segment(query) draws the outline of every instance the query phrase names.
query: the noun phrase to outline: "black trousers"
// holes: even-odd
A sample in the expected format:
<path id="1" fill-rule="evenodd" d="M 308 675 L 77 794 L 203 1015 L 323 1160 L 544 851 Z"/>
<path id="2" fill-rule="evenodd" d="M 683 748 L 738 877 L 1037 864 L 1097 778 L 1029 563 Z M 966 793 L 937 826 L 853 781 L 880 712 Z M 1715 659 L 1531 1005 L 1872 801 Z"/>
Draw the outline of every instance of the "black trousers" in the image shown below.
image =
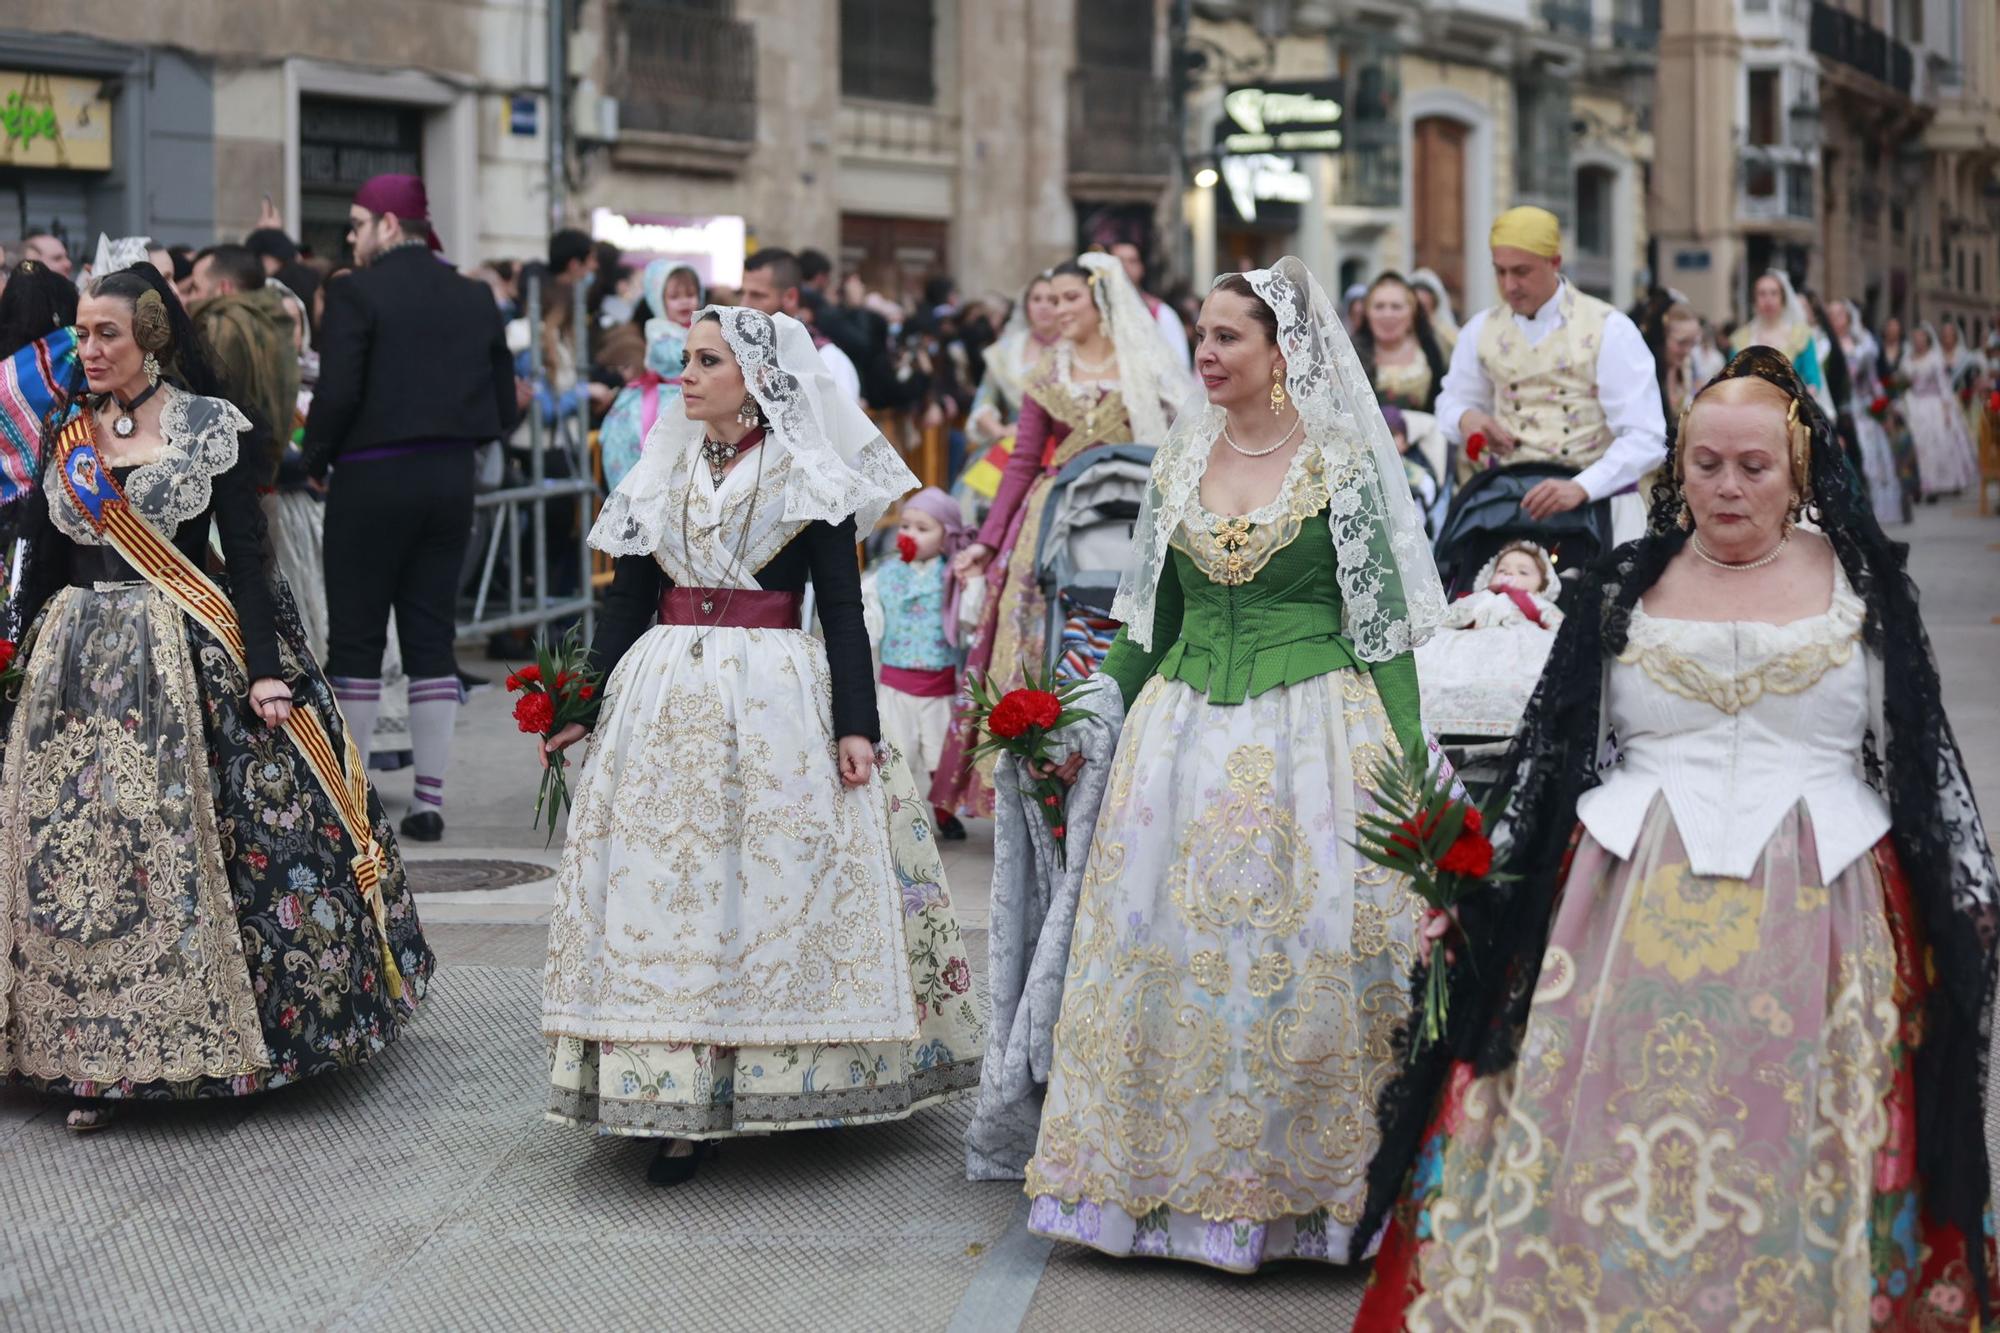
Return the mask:
<path id="1" fill-rule="evenodd" d="M 328 675 L 379 680 L 386 646 L 388 617 L 394 611 L 404 669 L 412 680 L 456 675 L 454 648 L 457 597 L 474 515 L 474 451 L 470 446 L 337 465 L 330 482 L 324 518 L 324 545 L 329 623 Z"/>

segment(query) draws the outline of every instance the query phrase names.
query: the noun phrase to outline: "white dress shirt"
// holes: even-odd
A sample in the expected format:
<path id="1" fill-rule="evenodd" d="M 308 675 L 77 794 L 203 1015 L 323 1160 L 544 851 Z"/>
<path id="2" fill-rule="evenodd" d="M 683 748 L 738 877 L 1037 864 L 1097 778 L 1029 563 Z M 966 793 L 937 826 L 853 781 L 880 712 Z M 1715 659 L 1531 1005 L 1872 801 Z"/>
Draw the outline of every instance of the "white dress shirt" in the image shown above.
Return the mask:
<path id="1" fill-rule="evenodd" d="M 1168 303 L 1146 295 L 1145 301 L 1149 305 L 1163 340 L 1173 353 L 1176 361 L 1185 372 L 1192 374 L 1192 358 L 1191 349 L 1185 328 L 1174 310 Z"/>
<path id="2" fill-rule="evenodd" d="M 835 344 L 828 342 L 819 346 L 818 350 L 825 367 L 843 394 L 856 403 L 861 403 L 861 385 L 857 369 L 851 359 Z"/>
<path id="3" fill-rule="evenodd" d="M 1633 486 L 1665 458 L 1666 427 L 1652 354 L 1635 324 L 1624 314 L 1615 310 L 1607 315 L 1596 370 L 1598 397 L 1614 437 L 1603 455 L 1573 478 L 1594 502 Z M 1460 420 L 1469 410 L 1494 411 L 1494 388 L 1479 360 L 1479 345 L 1484 323 L 1493 312 L 1482 309 L 1463 324 L 1437 403 L 1438 423 L 1452 442 L 1463 444 Z M 1563 283 L 1556 292 L 1531 318 L 1507 311 L 1532 347 L 1562 326 Z"/>

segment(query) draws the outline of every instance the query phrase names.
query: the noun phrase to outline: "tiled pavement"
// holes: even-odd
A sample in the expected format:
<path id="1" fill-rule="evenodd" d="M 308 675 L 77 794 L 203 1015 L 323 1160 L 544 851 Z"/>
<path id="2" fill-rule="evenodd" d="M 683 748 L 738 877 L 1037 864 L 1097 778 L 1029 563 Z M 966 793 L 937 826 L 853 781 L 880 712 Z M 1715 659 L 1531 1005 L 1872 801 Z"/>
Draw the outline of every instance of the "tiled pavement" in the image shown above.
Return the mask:
<path id="1" fill-rule="evenodd" d="M 949 1104 L 898 1124 L 734 1143 L 690 1185 L 663 1193 L 643 1182 L 648 1144 L 591 1137 L 539 1119 L 543 1061 L 535 1024 L 549 882 L 512 888 L 424 896 L 421 907 L 442 965 L 422 1015 L 403 1041 L 368 1068 L 237 1105 L 144 1109 L 85 1139 L 64 1132 L 59 1112 L 19 1092 L 0 1093 L 0 1329 L 432 1329 L 964 1330 L 1339 1329 L 1351 1319 L 1362 1276 L 1314 1265 L 1284 1265 L 1247 1280 L 1177 1264 L 1120 1261 L 1043 1245 L 1021 1232 L 1018 1189 L 963 1181 L 957 1140 L 968 1108 Z M 1988 813 L 2000 810 L 1999 527 L 1960 506 L 1921 514 L 1913 564 L 1944 671 L 1949 709 Z M 461 724 L 447 842 L 409 854 L 555 862 L 526 823 L 535 774 L 498 690 L 476 694 Z M 975 827 L 973 841 L 947 849 L 949 877 L 983 971 L 988 831 Z M 382 779 L 392 810 L 407 806 L 408 773 Z"/>

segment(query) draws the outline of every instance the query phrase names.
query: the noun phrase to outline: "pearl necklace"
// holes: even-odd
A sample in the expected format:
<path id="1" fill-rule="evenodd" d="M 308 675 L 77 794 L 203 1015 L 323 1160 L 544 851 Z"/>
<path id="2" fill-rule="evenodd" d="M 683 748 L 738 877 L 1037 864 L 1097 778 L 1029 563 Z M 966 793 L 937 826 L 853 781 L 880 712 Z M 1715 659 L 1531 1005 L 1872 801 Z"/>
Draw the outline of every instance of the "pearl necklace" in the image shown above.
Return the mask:
<path id="1" fill-rule="evenodd" d="M 1266 448 L 1258 450 L 1246 449 L 1233 439 L 1226 420 L 1223 425 L 1222 432 L 1225 443 L 1238 454 L 1245 457 L 1256 458 L 1264 457 L 1276 452 L 1290 442 L 1302 424 L 1302 417 L 1295 416 L 1291 427 L 1280 440 Z"/>
<path id="2" fill-rule="evenodd" d="M 1738 572 L 1750 571 L 1769 565 L 1783 552 L 1790 540 L 1791 530 L 1787 529 L 1773 548 L 1763 556 L 1751 561 L 1739 563 L 1726 562 L 1717 558 L 1707 550 L 1697 532 L 1692 538 L 1691 544 L 1698 557 L 1717 568 Z"/>
<path id="3" fill-rule="evenodd" d="M 1072 345 L 1071 355 L 1072 369 L 1091 376 L 1101 375 L 1113 365 L 1117 356 L 1115 345 L 1110 355 L 1101 361 L 1095 362 L 1086 361 L 1077 349 Z"/>

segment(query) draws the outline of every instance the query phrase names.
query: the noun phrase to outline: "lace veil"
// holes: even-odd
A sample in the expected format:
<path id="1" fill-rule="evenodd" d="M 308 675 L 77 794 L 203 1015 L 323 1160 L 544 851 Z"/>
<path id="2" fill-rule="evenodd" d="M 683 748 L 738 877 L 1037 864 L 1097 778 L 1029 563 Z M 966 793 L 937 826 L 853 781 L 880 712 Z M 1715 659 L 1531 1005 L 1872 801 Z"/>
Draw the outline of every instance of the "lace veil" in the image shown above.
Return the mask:
<path id="1" fill-rule="evenodd" d="M 784 313 L 773 316 L 748 308 L 708 306 L 695 315 L 695 324 L 714 316 L 767 422 L 765 447 L 790 459 L 783 483 L 783 518 L 789 522 L 840 522 L 852 516 L 860 533 L 870 532 L 893 502 L 919 485 L 901 457 L 856 403 L 840 394 L 803 325 Z M 678 467 L 701 446 L 704 427 L 681 411 L 663 411 L 654 425 L 641 457 L 607 501 L 590 535 L 590 545 L 611 555 L 650 554 L 658 548 L 681 499 L 671 481 Z"/>
<path id="2" fill-rule="evenodd" d="M 1324 291 L 1301 261 L 1288 255 L 1271 268 L 1243 275 L 1276 315 L 1279 342 L 1287 363 L 1286 385 L 1304 422 L 1303 448 L 1317 452 L 1331 495 L 1329 514 L 1346 631 L 1361 659 L 1384 662 L 1424 641 L 1444 614 L 1445 600 L 1427 540 L 1395 448 L 1365 372 Z M 1112 612 L 1141 647 L 1153 647 L 1155 597 L 1173 534 L 1192 511 L 1212 447 L 1226 415 L 1198 392 L 1189 397 L 1154 462 L 1152 481 L 1134 533 L 1137 556 L 1121 583 Z"/>
<path id="3" fill-rule="evenodd" d="M 1121 395 L 1131 421 L 1135 442 L 1154 445 L 1168 437 L 1167 411 L 1182 400 L 1190 383 L 1160 336 L 1159 329 L 1126 274 L 1121 261 L 1104 253 L 1085 253 L 1076 261 L 1089 272 L 1092 293 L 1106 332 L 1114 344 L 1118 364 Z"/>

